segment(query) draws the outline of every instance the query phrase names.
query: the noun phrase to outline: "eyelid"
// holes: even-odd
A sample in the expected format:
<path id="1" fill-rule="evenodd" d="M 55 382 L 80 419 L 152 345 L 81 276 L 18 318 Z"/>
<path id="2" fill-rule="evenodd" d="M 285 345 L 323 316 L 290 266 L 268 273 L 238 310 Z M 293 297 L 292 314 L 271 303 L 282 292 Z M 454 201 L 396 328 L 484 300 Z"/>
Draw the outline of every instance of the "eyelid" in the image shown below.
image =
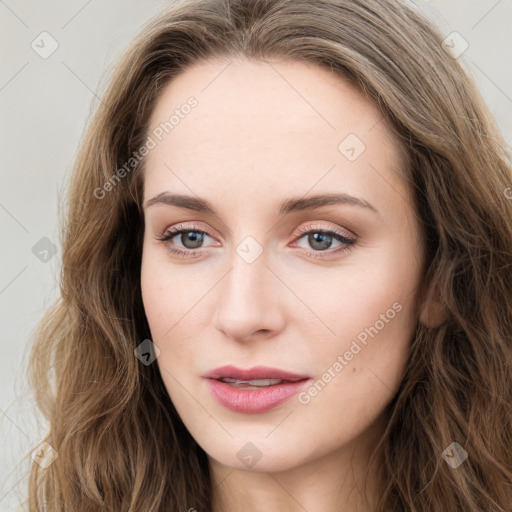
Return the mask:
<path id="1" fill-rule="evenodd" d="M 355 241 L 358 237 L 356 234 L 344 228 L 341 228 L 337 226 L 324 226 L 312 223 L 314 224 L 308 224 L 297 229 L 297 232 L 299 236 L 312 231 L 315 230 L 319 232 L 334 232 L 341 236 Z"/>
<path id="2" fill-rule="evenodd" d="M 196 225 L 183 225 L 179 224 L 176 226 L 172 226 L 165 229 L 163 233 L 159 236 L 155 237 L 155 239 L 165 242 L 170 239 L 177 235 L 187 231 L 196 232 L 209 236 L 212 238 L 214 237 L 207 230 L 203 229 Z M 194 250 L 189 250 L 192 252 L 198 252 L 202 249 Z"/>

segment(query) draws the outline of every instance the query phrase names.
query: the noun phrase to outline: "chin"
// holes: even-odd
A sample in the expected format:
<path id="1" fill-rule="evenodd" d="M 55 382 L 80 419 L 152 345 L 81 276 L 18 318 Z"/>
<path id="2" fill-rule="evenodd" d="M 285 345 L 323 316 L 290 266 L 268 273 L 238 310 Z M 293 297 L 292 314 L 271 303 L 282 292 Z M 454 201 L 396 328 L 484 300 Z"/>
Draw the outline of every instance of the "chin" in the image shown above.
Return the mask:
<path id="1" fill-rule="evenodd" d="M 264 438 L 268 433 L 261 437 L 256 436 L 242 437 L 231 439 L 221 446 L 202 445 L 209 458 L 224 466 L 236 470 L 256 472 L 278 472 L 292 469 L 306 462 L 304 447 L 291 437 L 289 446 L 285 446 L 280 442 L 273 442 Z"/>

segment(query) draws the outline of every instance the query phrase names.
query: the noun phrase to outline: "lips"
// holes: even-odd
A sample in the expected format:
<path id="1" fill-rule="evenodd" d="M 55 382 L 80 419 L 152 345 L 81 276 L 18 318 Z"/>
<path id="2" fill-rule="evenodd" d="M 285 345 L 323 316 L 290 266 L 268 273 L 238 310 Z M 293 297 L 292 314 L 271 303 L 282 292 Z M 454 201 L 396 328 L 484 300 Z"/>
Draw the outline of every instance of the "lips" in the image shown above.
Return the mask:
<path id="1" fill-rule="evenodd" d="M 289 372 L 281 369 L 262 366 L 254 367 L 246 370 L 229 365 L 226 365 L 215 369 L 205 374 L 203 377 L 217 380 L 227 378 L 246 381 L 253 380 L 278 379 L 282 381 L 293 382 L 311 377 Z"/>
<path id="2" fill-rule="evenodd" d="M 223 406 L 235 412 L 244 413 L 261 413 L 275 408 L 303 389 L 311 377 L 289 372 L 279 369 L 259 366 L 246 370 L 230 366 L 222 366 L 203 375 L 214 398 Z"/>

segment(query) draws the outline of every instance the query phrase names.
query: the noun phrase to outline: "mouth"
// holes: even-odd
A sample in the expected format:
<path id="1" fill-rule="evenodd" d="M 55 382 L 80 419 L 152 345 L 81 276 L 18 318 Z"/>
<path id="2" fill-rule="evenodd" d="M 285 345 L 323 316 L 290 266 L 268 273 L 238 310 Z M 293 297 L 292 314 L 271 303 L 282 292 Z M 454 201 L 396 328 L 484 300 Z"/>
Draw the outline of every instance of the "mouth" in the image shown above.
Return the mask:
<path id="1" fill-rule="evenodd" d="M 278 380 L 292 382 L 298 381 L 298 380 L 310 378 L 310 376 L 290 372 L 282 369 L 263 366 L 257 366 L 250 369 L 243 369 L 231 365 L 227 365 L 214 369 L 203 375 L 204 378 L 217 379 L 227 379 L 245 381 L 268 381 Z M 270 385 L 266 382 L 262 385 Z"/>
<path id="2" fill-rule="evenodd" d="M 235 388 L 244 389 L 258 389 L 265 388 L 286 382 L 293 382 L 279 379 L 261 379 L 245 380 L 237 379 L 229 377 L 224 377 L 217 380 L 225 383 Z"/>
<path id="3" fill-rule="evenodd" d="M 256 367 L 249 370 L 242 369 L 231 366 L 224 366 L 203 375 L 207 382 L 210 391 L 217 402 L 234 412 L 245 413 L 261 413 L 276 408 L 301 390 L 312 377 L 301 375 L 279 369 L 266 367 Z"/>

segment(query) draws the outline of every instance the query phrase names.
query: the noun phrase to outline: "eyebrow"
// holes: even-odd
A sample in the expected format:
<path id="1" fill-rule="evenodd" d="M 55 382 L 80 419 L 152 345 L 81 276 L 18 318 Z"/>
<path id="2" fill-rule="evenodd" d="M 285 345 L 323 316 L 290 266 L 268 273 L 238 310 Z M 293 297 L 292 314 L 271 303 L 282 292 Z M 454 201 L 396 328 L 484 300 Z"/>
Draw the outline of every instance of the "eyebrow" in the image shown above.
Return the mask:
<path id="1" fill-rule="evenodd" d="M 284 201 L 279 208 L 279 214 L 288 214 L 294 212 L 314 210 L 327 206 L 338 204 L 342 204 L 353 205 L 368 209 L 378 214 L 378 210 L 366 200 L 344 193 L 337 193 L 333 194 L 323 194 L 302 198 L 292 198 Z M 164 204 L 195 211 L 217 215 L 215 210 L 208 200 L 197 197 L 163 192 L 146 201 L 144 209 L 156 204 Z"/>

